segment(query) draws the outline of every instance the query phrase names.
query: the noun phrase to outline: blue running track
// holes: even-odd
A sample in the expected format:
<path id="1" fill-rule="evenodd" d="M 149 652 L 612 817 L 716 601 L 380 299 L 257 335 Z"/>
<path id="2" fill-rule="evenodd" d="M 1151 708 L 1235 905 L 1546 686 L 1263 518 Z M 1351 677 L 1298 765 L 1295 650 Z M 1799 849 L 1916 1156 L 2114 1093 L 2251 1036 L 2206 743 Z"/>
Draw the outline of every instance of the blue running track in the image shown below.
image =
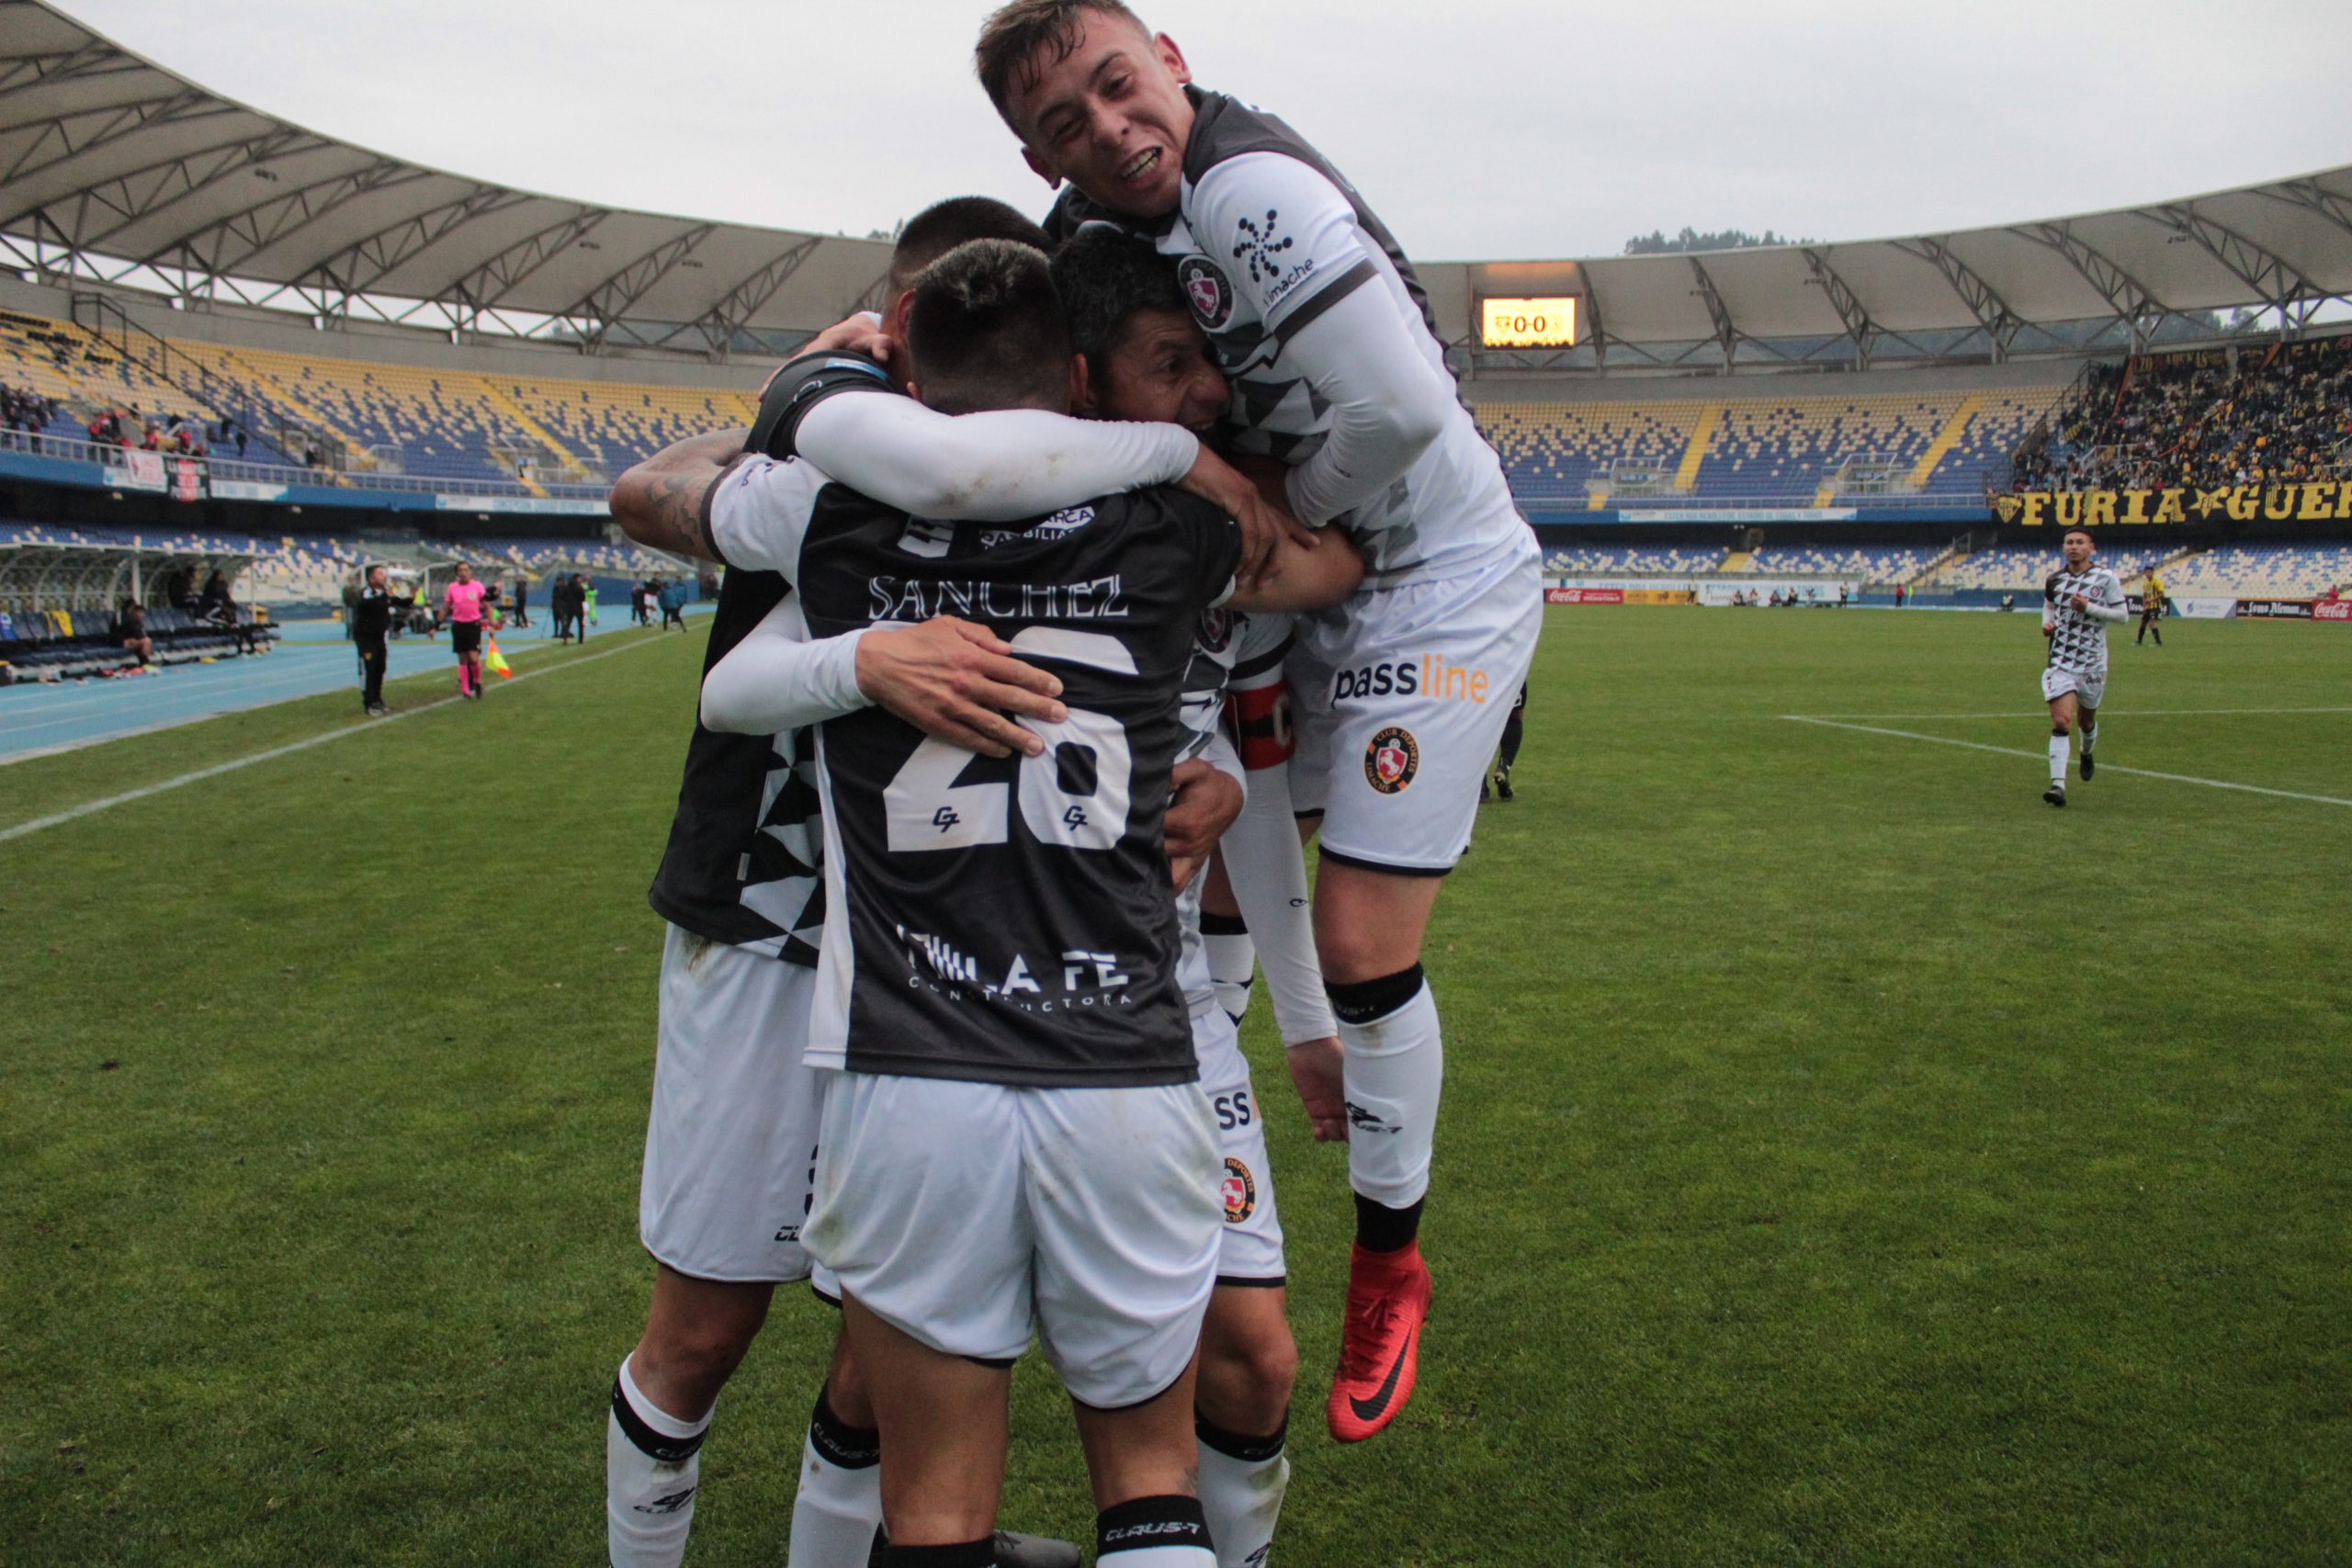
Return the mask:
<path id="1" fill-rule="evenodd" d="M 149 730 L 170 728 L 211 716 L 339 690 L 348 692 L 354 716 L 359 713 L 359 678 L 356 652 L 336 621 L 287 623 L 279 644 L 267 655 L 175 666 L 141 676 L 0 688 L 0 763 Z M 413 635 L 390 643 L 388 681 L 421 671 L 440 671 L 455 692 L 455 663 L 447 637 L 429 640 Z M 527 629 L 510 628 L 498 637 L 504 652 L 545 646 L 550 621 L 541 616 Z M 593 630 L 588 643 L 630 627 L 625 611 Z M 690 615 L 708 609 L 689 605 Z"/>

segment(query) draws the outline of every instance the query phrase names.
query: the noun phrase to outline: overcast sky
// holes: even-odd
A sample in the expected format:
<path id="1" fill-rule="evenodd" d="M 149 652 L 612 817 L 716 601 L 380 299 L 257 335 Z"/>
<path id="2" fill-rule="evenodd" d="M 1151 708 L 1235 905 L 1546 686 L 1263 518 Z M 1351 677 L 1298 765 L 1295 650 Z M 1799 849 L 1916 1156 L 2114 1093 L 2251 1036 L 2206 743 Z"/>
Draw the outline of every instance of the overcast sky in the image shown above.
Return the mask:
<path id="1" fill-rule="evenodd" d="M 1190 0 L 1137 6 L 1182 46 L 1201 82 L 1282 113 L 1347 173 L 1414 255 L 1431 260 L 1615 254 L 1630 234 L 1688 225 L 1843 240 L 1960 228 L 2147 202 L 2352 163 L 2352 2 L 2248 0 L 2228 6 L 2166 0 L 1976 0 L 1932 5 L 1842 0 L 1588 4 L 1560 0 Z M 213 89 L 319 131 L 465 175 L 605 205 L 864 235 L 946 195 L 985 192 L 1041 212 L 1048 198 L 971 78 L 968 52 L 987 0 L 61 0 L 62 7 L 130 49 Z"/>

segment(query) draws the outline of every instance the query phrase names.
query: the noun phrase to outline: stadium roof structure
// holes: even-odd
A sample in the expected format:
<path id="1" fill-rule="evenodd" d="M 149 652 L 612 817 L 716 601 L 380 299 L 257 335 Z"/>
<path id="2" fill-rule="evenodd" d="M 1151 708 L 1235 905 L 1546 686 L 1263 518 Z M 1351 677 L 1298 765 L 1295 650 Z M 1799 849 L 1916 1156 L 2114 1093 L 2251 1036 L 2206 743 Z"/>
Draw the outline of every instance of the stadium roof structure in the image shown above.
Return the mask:
<path id="1" fill-rule="evenodd" d="M 886 243 L 630 211 L 514 189 L 401 161 L 321 135 L 217 95 L 130 52 L 40 0 L 0 0 L 0 263 L 49 281 L 85 281 L 341 319 L 563 342 L 590 350 L 772 351 L 875 299 L 888 260 Z M 1727 368 L 2003 358 L 2216 335 L 2204 312 L 2250 308 L 2274 314 L 2279 332 L 2300 332 L 2328 303 L 2352 299 L 2352 166 L 2151 206 L 1939 234 L 1718 252 L 1541 262 L 1449 262 L 1420 266 L 1442 334 L 1458 346 L 1475 347 L 1478 302 L 1485 296 L 1572 295 L 1583 301 L 1582 344 L 1571 350 L 1479 354 L 1478 363 L 1533 369 Z"/>

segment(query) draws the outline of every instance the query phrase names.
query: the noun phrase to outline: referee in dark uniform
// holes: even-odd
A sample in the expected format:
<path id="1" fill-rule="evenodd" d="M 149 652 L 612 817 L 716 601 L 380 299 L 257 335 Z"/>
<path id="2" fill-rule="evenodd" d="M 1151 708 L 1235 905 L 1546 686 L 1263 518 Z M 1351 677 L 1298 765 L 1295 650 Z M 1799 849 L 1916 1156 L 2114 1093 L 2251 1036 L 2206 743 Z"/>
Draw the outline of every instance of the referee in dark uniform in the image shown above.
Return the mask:
<path id="1" fill-rule="evenodd" d="M 368 568 L 366 585 L 359 592 L 353 612 L 352 633 L 359 656 L 363 679 L 363 706 L 368 716 L 382 716 L 390 712 L 381 699 L 388 658 L 387 633 L 395 608 L 407 609 L 415 604 L 413 596 L 394 597 L 387 588 L 386 568 L 379 565 Z"/>

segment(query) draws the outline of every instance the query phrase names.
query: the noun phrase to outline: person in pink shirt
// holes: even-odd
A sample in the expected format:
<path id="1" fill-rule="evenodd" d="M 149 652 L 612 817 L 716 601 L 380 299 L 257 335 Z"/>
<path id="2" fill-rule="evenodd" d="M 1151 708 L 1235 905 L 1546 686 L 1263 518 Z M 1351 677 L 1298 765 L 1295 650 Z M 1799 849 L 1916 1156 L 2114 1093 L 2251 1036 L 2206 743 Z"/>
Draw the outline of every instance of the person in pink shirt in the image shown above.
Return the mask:
<path id="1" fill-rule="evenodd" d="M 478 700 L 482 694 L 481 644 L 482 640 L 484 584 L 475 580 L 470 563 L 459 563 L 457 577 L 445 590 L 446 616 L 451 627 L 452 648 L 458 659 L 459 695 Z"/>

